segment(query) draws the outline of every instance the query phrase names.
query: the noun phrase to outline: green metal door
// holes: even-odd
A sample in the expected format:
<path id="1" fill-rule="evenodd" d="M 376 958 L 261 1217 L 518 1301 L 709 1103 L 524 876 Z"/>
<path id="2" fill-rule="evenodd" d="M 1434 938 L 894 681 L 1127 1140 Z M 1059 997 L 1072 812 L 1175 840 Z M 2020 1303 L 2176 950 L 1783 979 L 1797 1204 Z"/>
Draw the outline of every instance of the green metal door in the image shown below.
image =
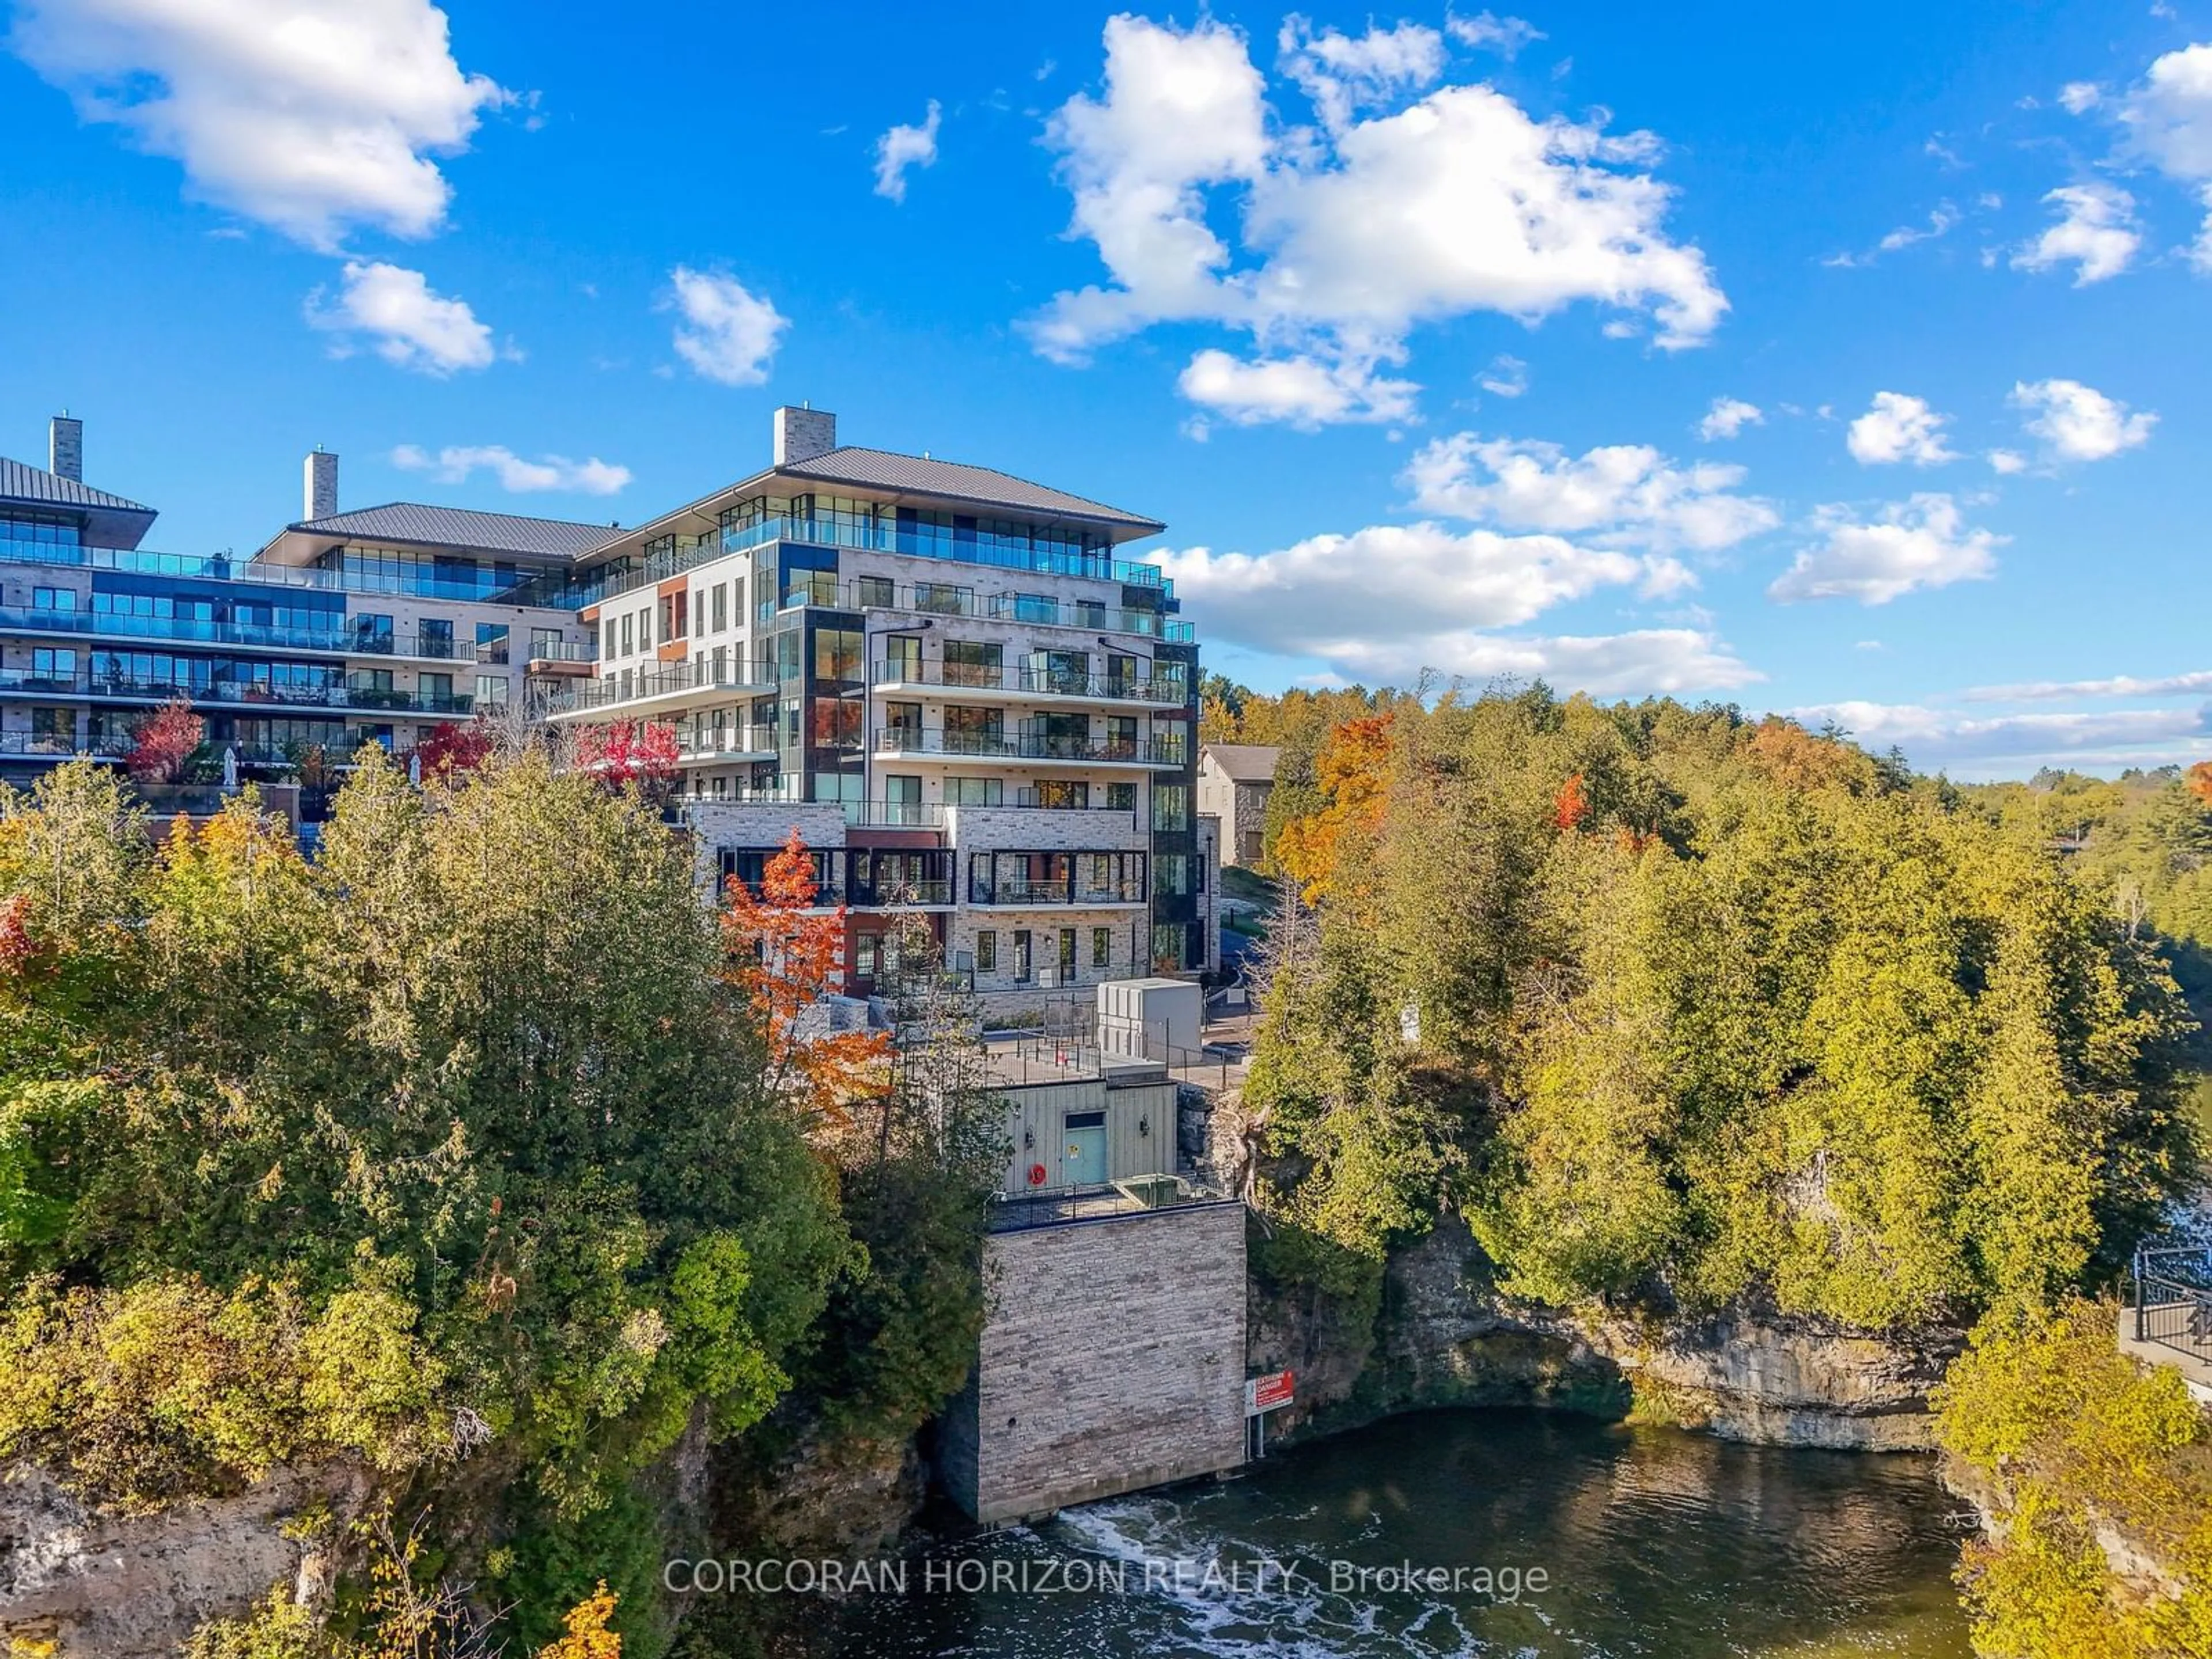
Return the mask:
<path id="1" fill-rule="evenodd" d="M 1061 1180 L 1067 1186 L 1103 1185 L 1107 1181 L 1106 1131 L 1102 1123 L 1082 1126 L 1073 1123 L 1066 1128 Z"/>

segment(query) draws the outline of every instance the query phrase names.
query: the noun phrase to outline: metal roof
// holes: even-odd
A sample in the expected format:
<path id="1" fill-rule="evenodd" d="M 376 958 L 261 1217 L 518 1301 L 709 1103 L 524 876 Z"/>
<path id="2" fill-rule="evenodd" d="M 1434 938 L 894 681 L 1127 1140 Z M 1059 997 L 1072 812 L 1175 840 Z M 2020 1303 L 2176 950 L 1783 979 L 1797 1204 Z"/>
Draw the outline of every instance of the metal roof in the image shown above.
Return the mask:
<path id="1" fill-rule="evenodd" d="M 0 501 L 77 511 L 87 514 L 86 537 L 94 544 L 135 548 L 157 515 L 156 510 L 37 467 L 0 456 Z"/>
<path id="2" fill-rule="evenodd" d="M 0 499 L 78 507 L 98 508 L 153 514 L 155 510 L 35 466 L 0 457 Z"/>
<path id="3" fill-rule="evenodd" d="M 612 532 L 610 526 L 399 501 L 291 524 L 290 532 L 335 540 L 397 543 L 479 552 L 568 560 L 606 540 Z"/>
<path id="4" fill-rule="evenodd" d="M 1232 781 L 1241 782 L 1272 782 L 1280 750 L 1279 746 L 1210 744 L 1202 746 L 1202 756 L 1211 758 L 1218 768 Z"/>
<path id="5" fill-rule="evenodd" d="M 950 501 L 993 505 L 1025 513 L 1108 522 L 1153 533 L 1165 527 L 1159 522 L 991 469 L 854 447 L 844 447 L 774 469 L 780 475 L 870 489 L 928 495 Z"/>

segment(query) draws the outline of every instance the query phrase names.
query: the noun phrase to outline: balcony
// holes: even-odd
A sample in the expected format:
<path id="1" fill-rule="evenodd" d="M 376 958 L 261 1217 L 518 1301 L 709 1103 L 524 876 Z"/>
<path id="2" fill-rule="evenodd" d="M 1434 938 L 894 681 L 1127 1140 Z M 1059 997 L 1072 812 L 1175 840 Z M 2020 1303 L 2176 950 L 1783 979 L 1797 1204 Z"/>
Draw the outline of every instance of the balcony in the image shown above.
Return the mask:
<path id="1" fill-rule="evenodd" d="M 994 883 L 970 879 L 970 905 L 979 908 L 1028 908 L 1061 907 L 1092 908 L 1141 907 L 1149 902 L 1142 879 L 1090 883 L 1071 877 L 1054 879 L 1039 879 L 1001 877 Z"/>
<path id="2" fill-rule="evenodd" d="M 1109 552 L 980 532 L 969 536 L 934 525 L 902 527 L 894 522 L 834 514 L 814 520 L 777 515 L 726 530 L 697 546 L 650 555 L 631 570 L 611 574 L 592 587 L 588 603 L 603 601 L 767 544 L 780 541 L 873 551 L 1146 586 L 1171 594 L 1171 586 L 1157 566 L 1114 558 Z"/>
<path id="3" fill-rule="evenodd" d="M 0 758 L 14 757 L 65 761 L 86 755 L 96 758 L 118 758 L 131 748 L 130 739 L 118 737 L 102 737 L 82 739 L 71 736 L 17 730 L 0 732 Z"/>
<path id="4" fill-rule="evenodd" d="M 87 545 L 16 540 L 0 536 L 0 562 L 338 592 L 398 595 L 481 603 L 559 605 L 573 609 L 576 602 L 560 598 L 533 598 L 526 592 L 547 575 L 563 576 L 563 572 L 518 571 L 503 577 L 495 571 L 479 571 L 473 580 L 458 580 L 422 573 L 422 566 L 371 571 L 267 564 L 224 555 L 187 556 Z"/>
<path id="5" fill-rule="evenodd" d="M 679 765 L 702 767 L 775 760 L 779 751 L 777 731 L 774 726 L 749 726 L 717 729 L 678 730 L 677 736 Z"/>
<path id="6" fill-rule="evenodd" d="M 181 696 L 197 706 L 255 708 L 333 708 L 367 711 L 386 711 L 447 717 L 466 717 L 475 709 L 471 695 L 424 693 L 349 684 L 293 684 L 270 681 L 220 679 L 196 683 L 106 674 L 40 674 L 29 671 L 0 671 L 0 692 L 140 702 L 161 702 Z"/>
<path id="7" fill-rule="evenodd" d="M 996 667 L 955 663 L 909 661 L 875 663 L 871 678 L 872 689 L 884 696 L 957 694 L 959 700 L 1072 705 L 1119 705 L 1134 703 L 1154 708 L 1182 708 L 1188 704 L 1188 683 L 1179 678 L 1103 675 L 1018 665 Z"/>
<path id="8" fill-rule="evenodd" d="M 943 804 L 902 800 L 843 802 L 846 822 L 849 827 L 862 829 L 902 829 L 940 830 L 946 824 L 946 808 Z"/>
<path id="9" fill-rule="evenodd" d="M 877 758 L 889 760 L 923 758 L 950 765 L 975 764 L 995 767 L 1024 763 L 1054 767 L 1122 767 L 1138 769 L 1181 768 L 1185 763 L 1188 747 L 1179 738 L 1095 740 L 1030 735 L 1006 736 L 998 732 L 966 732 L 893 727 L 876 730 L 872 748 Z"/>
<path id="10" fill-rule="evenodd" d="M 186 618 L 146 617 L 101 611 L 0 609 L 0 633 L 137 641 L 152 640 L 336 657 L 369 657 L 434 661 L 459 660 L 459 653 L 450 636 L 364 633 Z"/>
<path id="11" fill-rule="evenodd" d="M 555 722 L 673 715 L 738 698 L 775 695 L 778 688 L 772 665 L 710 662 L 703 665 L 680 664 L 624 677 L 618 676 L 576 685 L 568 696 L 550 704 L 547 717 Z"/>
<path id="12" fill-rule="evenodd" d="M 1191 624 L 1173 619 L 1155 610 L 1112 607 L 1085 601 L 1061 601 L 1046 596 L 1003 592 L 986 597 L 983 615 L 992 619 L 1098 632 L 1135 634 L 1175 641 L 1189 641 L 1194 636 Z"/>
<path id="13" fill-rule="evenodd" d="M 849 883 L 848 902 L 853 908 L 866 909 L 950 908 L 954 902 L 953 884 L 949 878 L 922 878 L 863 886 L 856 878 Z"/>

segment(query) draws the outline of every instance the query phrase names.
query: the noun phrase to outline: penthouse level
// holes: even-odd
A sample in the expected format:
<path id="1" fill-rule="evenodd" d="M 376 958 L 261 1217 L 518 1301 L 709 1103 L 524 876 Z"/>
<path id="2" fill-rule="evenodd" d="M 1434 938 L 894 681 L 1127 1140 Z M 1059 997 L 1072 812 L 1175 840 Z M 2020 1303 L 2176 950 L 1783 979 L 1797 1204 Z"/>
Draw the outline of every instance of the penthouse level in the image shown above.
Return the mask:
<path id="1" fill-rule="evenodd" d="M 518 590 L 605 539 L 612 527 L 403 503 L 347 513 L 337 509 L 337 457 L 319 450 L 307 457 L 301 515 L 252 557 L 159 552 L 142 545 L 156 520 L 155 509 L 83 483 L 83 422 L 62 416 L 52 423 L 47 468 L 0 458 L 0 781 L 24 781 L 72 754 L 112 760 L 128 750 L 131 732 L 155 705 L 183 696 L 199 712 L 209 745 L 249 768 L 287 768 L 318 747 L 338 763 L 368 740 L 402 753 L 446 722 L 543 701 L 566 676 L 587 672 L 593 641 L 568 610 L 515 603 Z"/>

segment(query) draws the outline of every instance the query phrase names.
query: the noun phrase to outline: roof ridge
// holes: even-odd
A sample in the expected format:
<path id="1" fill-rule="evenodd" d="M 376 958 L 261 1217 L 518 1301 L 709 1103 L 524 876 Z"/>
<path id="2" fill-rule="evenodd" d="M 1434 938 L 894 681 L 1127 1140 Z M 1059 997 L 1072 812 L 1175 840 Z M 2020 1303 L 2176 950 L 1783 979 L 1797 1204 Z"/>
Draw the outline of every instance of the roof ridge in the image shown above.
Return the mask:
<path id="1" fill-rule="evenodd" d="M 293 528 L 307 528 L 355 514 L 387 510 L 395 507 L 415 507 L 437 512 L 465 513 L 482 517 L 513 520 L 520 522 L 597 530 L 617 528 L 593 521 L 568 520 L 544 515 L 509 513 L 484 508 L 452 506 L 440 503 L 404 500 L 396 500 L 365 507 L 348 507 L 319 519 L 297 520 Z"/>

